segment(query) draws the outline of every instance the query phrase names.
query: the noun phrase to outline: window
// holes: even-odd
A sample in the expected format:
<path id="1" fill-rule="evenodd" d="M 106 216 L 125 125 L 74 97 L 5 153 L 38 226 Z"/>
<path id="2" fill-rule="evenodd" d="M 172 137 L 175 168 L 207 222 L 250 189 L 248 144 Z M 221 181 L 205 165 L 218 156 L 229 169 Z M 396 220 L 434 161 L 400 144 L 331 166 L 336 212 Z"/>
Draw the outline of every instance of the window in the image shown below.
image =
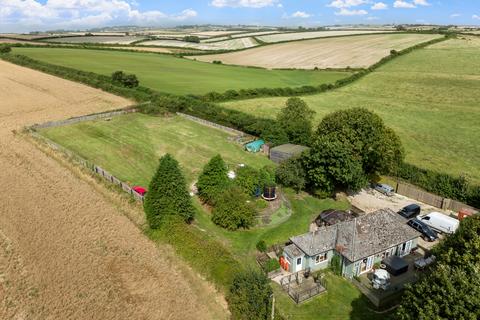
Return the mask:
<path id="1" fill-rule="evenodd" d="M 298 258 L 297 259 L 297 265 L 301 265 L 302 263 L 302 258 L 300 257 Z"/>
<path id="2" fill-rule="evenodd" d="M 315 258 L 315 264 L 318 264 L 326 260 L 327 260 L 327 254 L 325 251 L 325 253 L 317 255 Z"/>

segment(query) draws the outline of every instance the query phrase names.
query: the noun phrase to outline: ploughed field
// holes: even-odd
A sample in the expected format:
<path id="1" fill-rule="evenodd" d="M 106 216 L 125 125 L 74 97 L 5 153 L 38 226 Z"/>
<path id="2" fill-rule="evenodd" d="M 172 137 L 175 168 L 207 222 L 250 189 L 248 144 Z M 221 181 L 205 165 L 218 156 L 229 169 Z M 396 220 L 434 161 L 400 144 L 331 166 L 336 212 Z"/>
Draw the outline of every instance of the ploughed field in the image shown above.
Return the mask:
<path id="1" fill-rule="evenodd" d="M 202 168 L 213 156 L 220 154 L 229 165 L 233 167 L 241 163 L 259 168 L 271 163 L 266 156 L 259 154 L 252 154 L 244 151 L 242 146 L 233 141 L 235 135 L 178 116 L 170 117 L 154 117 L 138 113 L 115 117 L 108 121 L 100 120 L 80 123 L 74 125 L 45 129 L 41 131 L 43 135 L 75 152 L 84 158 L 102 167 L 123 181 L 136 185 L 148 186 L 151 179 L 157 167 L 159 158 L 166 153 L 170 153 L 178 160 L 182 167 L 189 183 L 193 182 L 201 172 Z"/>
<path id="2" fill-rule="evenodd" d="M 261 67 L 272 69 L 286 68 L 305 69 L 312 69 L 316 67 L 320 69 L 331 68 L 365 68 L 377 62 L 389 54 L 393 48 L 398 51 L 442 36 L 435 34 L 393 34 L 380 34 L 329 38 L 308 40 L 264 46 L 243 51 L 220 54 L 193 56 L 187 57 L 206 62 L 221 61 L 225 64 Z M 267 37 L 273 37 L 281 35 L 270 35 Z"/>
<path id="3" fill-rule="evenodd" d="M 259 44 L 251 37 L 241 37 L 243 38 L 229 39 L 220 41 L 195 43 L 182 41 L 178 40 L 157 40 L 147 41 L 137 44 L 140 46 L 162 46 L 167 47 L 190 48 L 200 50 L 233 50 L 244 49 L 254 47 Z M 212 38 L 213 41 L 216 38 Z"/>
<path id="4" fill-rule="evenodd" d="M 213 91 L 224 92 L 230 89 L 249 89 L 265 87 L 275 88 L 282 87 L 298 87 L 308 85 L 318 85 L 326 83 L 332 83 L 339 79 L 349 76 L 350 72 L 324 71 L 287 70 L 269 70 L 210 64 L 164 55 L 152 53 L 75 49 L 51 48 L 13 48 L 14 53 L 28 56 L 35 59 L 57 65 L 108 75 L 118 70 L 136 74 L 140 81 L 141 85 L 163 92 L 178 94 L 203 94 Z"/>
<path id="5" fill-rule="evenodd" d="M 94 182 L 80 179 L 78 171 L 71 171 L 13 131 L 21 132 L 23 126 L 129 106 L 133 102 L 98 90 L 5 62 L 0 60 L 0 180 L 4 191 L 0 195 L 0 319 L 7 319 L 206 319 L 222 318 L 223 309 L 213 298 L 215 292 L 194 274 L 168 250 L 156 247 L 121 211 L 119 207 L 96 191 Z"/>
<path id="6" fill-rule="evenodd" d="M 317 113 L 317 122 L 328 113 L 336 110 L 354 107 L 365 107 L 377 113 L 399 134 L 406 149 L 406 161 L 418 166 L 455 175 L 466 174 L 474 183 L 480 183 L 480 38 L 469 37 L 465 39 L 450 40 L 436 44 L 400 57 L 388 63 L 359 81 L 340 89 L 330 92 L 309 96 L 303 98 Z M 284 105 L 286 98 L 262 98 L 258 99 L 224 103 L 226 107 L 265 117 L 273 117 Z"/>

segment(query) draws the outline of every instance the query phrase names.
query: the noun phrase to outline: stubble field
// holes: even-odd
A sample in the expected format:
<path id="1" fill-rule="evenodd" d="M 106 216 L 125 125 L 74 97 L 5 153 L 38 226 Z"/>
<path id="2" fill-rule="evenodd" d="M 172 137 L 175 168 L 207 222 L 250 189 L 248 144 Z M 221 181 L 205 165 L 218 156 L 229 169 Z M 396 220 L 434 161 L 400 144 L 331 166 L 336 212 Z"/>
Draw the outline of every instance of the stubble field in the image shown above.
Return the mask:
<path id="1" fill-rule="evenodd" d="M 377 62 L 382 58 L 389 55 L 392 49 L 400 50 L 440 37 L 439 35 L 417 34 L 382 34 L 378 35 L 371 35 L 318 39 L 264 46 L 244 51 L 220 54 L 187 57 L 206 62 L 211 62 L 217 60 L 221 61 L 225 64 L 233 65 L 252 66 L 273 69 L 293 68 L 298 69 L 312 69 L 316 67 L 320 69 L 333 68 L 365 68 Z"/>
<path id="2" fill-rule="evenodd" d="M 0 194 L 0 319 L 210 319 L 224 316 L 224 310 L 219 302 L 211 301 L 211 297 L 218 297 L 215 292 L 175 258 L 168 248 L 159 249 L 112 203 L 95 190 L 91 185 L 12 131 L 20 131 L 23 126 L 127 106 L 130 101 L 94 89 L 0 61 L 0 178 L 3 190 Z"/>
<path id="3" fill-rule="evenodd" d="M 398 58 L 388 63 L 362 79 L 346 87 L 326 93 L 302 97 L 317 113 L 317 122 L 329 112 L 352 107 L 365 107 L 379 114 L 400 136 L 407 152 L 406 161 L 419 166 L 455 175 L 466 175 L 473 183 L 480 183 L 480 144 L 480 104 L 480 39 L 473 37 L 464 39 L 452 40 L 439 43 Z M 273 117 L 284 105 L 286 98 L 267 98 L 225 103 L 224 106 L 265 117 Z"/>

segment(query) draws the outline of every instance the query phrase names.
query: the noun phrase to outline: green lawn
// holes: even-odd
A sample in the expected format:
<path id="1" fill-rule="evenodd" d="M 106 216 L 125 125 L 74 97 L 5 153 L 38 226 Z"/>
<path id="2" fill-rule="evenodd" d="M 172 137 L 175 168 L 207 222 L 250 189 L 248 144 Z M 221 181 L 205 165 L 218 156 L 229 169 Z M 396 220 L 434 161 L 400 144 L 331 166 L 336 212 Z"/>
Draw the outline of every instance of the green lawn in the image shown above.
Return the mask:
<path id="1" fill-rule="evenodd" d="M 344 319 L 357 320 L 362 319 L 377 320 L 386 320 L 390 316 L 391 312 L 380 314 L 372 312 L 373 307 L 366 297 L 363 296 L 356 287 L 345 279 L 327 272 L 326 275 L 326 283 L 327 291 L 321 295 L 313 298 L 299 305 L 295 304 L 292 299 L 285 294 L 280 286 L 276 284 L 273 285 L 274 292 L 276 300 L 276 305 L 279 311 L 286 319 L 310 320 L 339 320 Z"/>
<path id="2" fill-rule="evenodd" d="M 13 53 L 29 56 L 34 59 L 53 64 L 106 75 L 118 70 L 136 74 L 140 81 L 141 85 L 163 92 L 178 94 L 203 94 L 214 91 L 223 92 L 232 89 L 243 89 L 268 87 L 272 88 L 283 87 L 297 87 L 307 85 L 319 85 L 325 83 L 332 83 L 339 79 L 349 76 L 349 72 L 327 71 L 280 70 L 271 70 L 211 64 L 183 59 L 172 56 L 152 53 L 58 48 L 14 48 Z"/>
<path id="3" fill-rule="evenodd" d="M 189 184 L 197 178 L 205 164 L 215 155 L 220 153 L 226 162 L 232 167 L 242 163 L 258 168 L 271 163 L 265 155 L 246 153 L 241 146 L 228 139 L 234 137 L 229 133 L 197 123 L 177 116 L 167 117 L 157 117 L 136 113 L 112 118 L 110 121 L 100 120 L 41 130 L 42 134 L 105 169 L 121 180 L 131 184 L 147 186 L 157 167 L 159 158 L 166 153 L 172 154 L 180 162 Z"/>
<path id="4" fill-rule="evenodd" d="M 470 40 L 450 40 L 400 57 L 389 63 L 362 79 L 346 87 L 330 92 L 304 97 L 305 101 L 317 112 L 317 122 L 329 112 L 352 107 L 365 107 L 378 113 L 400 136 L 407 152 L 406 160 L 418 166 L 455 175 L 467 174 L 473 182 L 480 184 L 480 38 Z M 277 111 L 284 106 L 286 98 L 265 98 L 225 103 L 224 106 L 266 117 L 274 117 Z"/>

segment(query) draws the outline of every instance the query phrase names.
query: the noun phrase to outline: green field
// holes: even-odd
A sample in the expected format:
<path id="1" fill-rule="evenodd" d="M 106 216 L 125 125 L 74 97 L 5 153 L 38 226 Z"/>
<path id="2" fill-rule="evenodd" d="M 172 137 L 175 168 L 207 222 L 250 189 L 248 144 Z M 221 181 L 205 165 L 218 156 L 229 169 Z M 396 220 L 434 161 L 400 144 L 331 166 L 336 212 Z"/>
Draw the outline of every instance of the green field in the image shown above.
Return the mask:
<path id="1" fill-rule="evenodd" d="M 53 64 L 106 75 L 118 70 L 136 74 L 142 85 L 158 91 L 179 94 L 203 94 L 214 91 L 219 92 L 224 92 L 230 89 L 236 89 L 295 87 L 310 85 L 319 85 L 325 83 L 332 83 L 339 79 L 349 76 L 349 72 L 329 71 L 277 70 L 270 70 L 211 64 L 183 59 L 172 56 L 152 53 L 116 51 L 54 48 L 14 48 L 13 53 L 29 56 L 34 59 Z"/>
<path id="2" fill-rule="evenodd" d="M 80 123 L 69 126 L 57 127 L 41 130 L 43 135 L 107 170 L 121 180 L 130 184 L 147 186 L 157 167 L 159 158 L 166 153 L 171 154 L 180 162 L 189 184 L 197 178 L 205 164 L 214 156 L 220 153 L 227 163 L 232 166 L 242 163 L 258 168 L 271 163 L 266 156 L 259 154 L 252 154 L 244 151 L 242 146 L 229 140 L 233 135 L 217 129 L 213 128 L 176 116 L 166 118 L 149 116 L 138 113 L 115 117 L 109 121 L 101 120 Z"/>
<path id="3" fill-rule="evenodd" d="M 330 92 L 304 97 L 305 101 L 316 111 L 318 121 L 329 112 L 352 107 L 365 107 L 378 113 L 400 136 L 407 152 L 406 161 L 419 166 L 455 175 L 466 174 L 475 184 L 480 182 L 480 39 L 471 38 L 470 40 L 449 40 L 398 58 L 362 79 L 346 87 Z M 284 104 L 286 98 L 266 98 L 225 103 L 224 106 L 266 117 L 273 117 Z"/>

